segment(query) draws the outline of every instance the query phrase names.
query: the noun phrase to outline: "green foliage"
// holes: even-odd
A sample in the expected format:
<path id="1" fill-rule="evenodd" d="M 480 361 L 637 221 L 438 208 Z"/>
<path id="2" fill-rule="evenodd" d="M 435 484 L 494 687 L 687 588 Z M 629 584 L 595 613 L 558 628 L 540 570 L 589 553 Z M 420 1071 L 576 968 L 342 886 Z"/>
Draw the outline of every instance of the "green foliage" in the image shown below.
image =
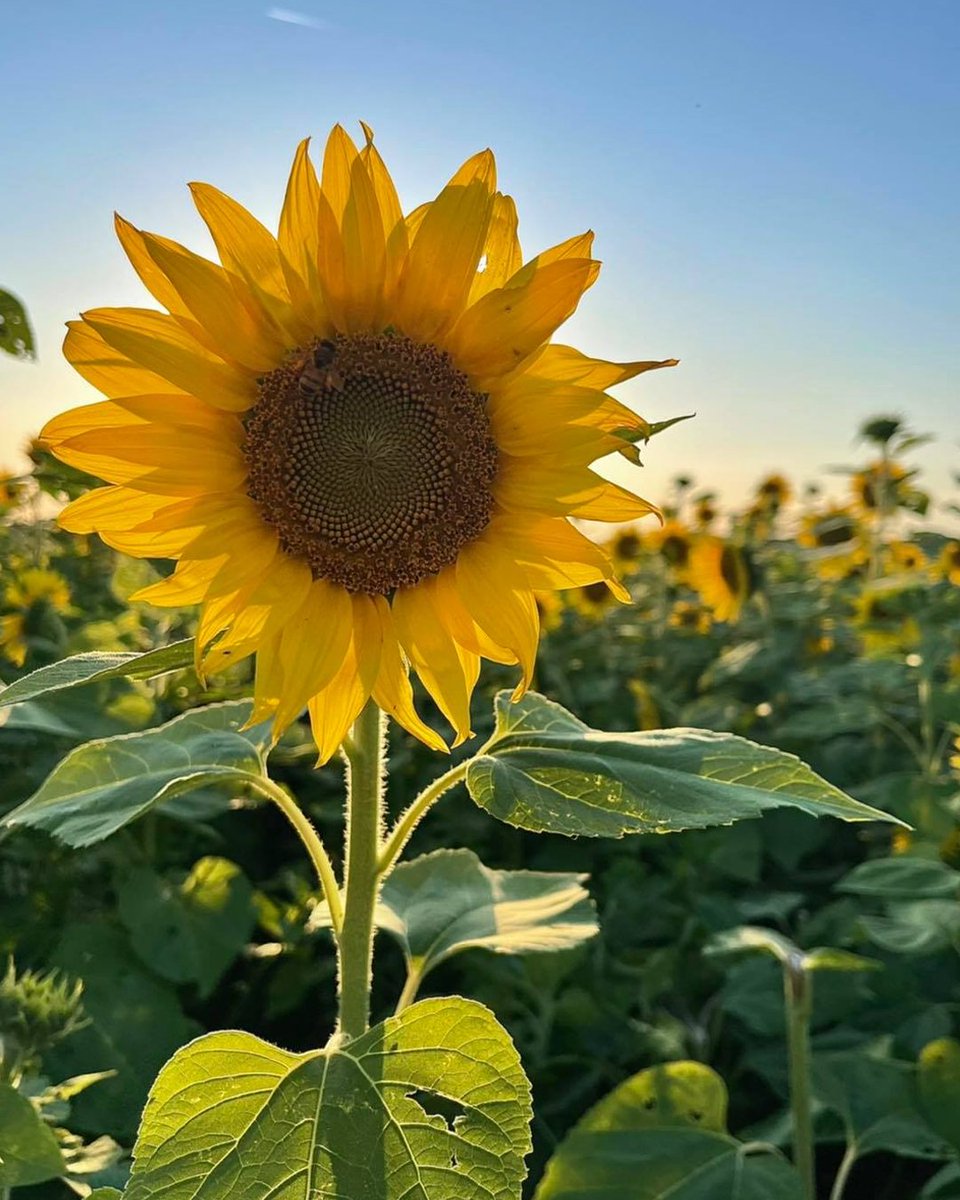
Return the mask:
<path id="1" fill-rule="evenodd" d="M 35 358 L 35 347 L 33 333 L 23 304 L 10 292 L 0 288 L 0 350 L 19 358 Z"/>
<path id="2" fill-rule="evenodd" d="M 722 1080 L 708 1066 L 693 1062 L 676 1062 L 646 1070 L 627 1080 L 590 1110 L 577 1124 L 549 1161 L 535 1200 L 713 1200 L 731 1195 L 743 1200 L 802 1200 L 799 1180 L 792 1168 L 769 1146 L 747 1145 L 730 1136 L 726 1130 L 727 1092 Z"/>
<path id="3" fill-rule="evenodd" d="M 192 790 L 215 784 L 238 787 L 263 774 L 262 750 L 267 733 L 261 726 L 245 733 L 240 730 L 250 713 L 250 702 L 237 701 L 193 710 L 158 728 L 90 742 L 67 755 L 39 790 L 5 818 L 7 827 L 23 826 L 43 829 L 74 847 L 89 846 L 107 837 L 154 806 Z"/>
<path id="4" fill-rule="evenodd" d="M 64 1175 L 66 1167 L 60 1148 L 52 1131 L 43 1121 L 35 1106 L 9 1084 L 0 1082 L 0 1187 L 9 1188 L 38 1183 Z"/>
<path id="5" fill-rule="evenodd" d="M 889 815 L 857 802 L 822 779 L 794 756 L 730 735 L 687 729 L 611 734 L 592 729 L 557 704 L 533 692 L 514 705 L 504 692 L 497 699 L 497 729 L 485 752 L 471 761 L 466 782 L 475 801 L 497 818 L 527 830 L 576 836 L 619 837 L 626 833 L 667 833 L 732 823 L 780 806 L 794 807 L 813 815 L 830 815 L 850 821 L 891 820 Z"/>
<path id="6" fill-rule="evenodd" d="M 40 668 L 0 690 L 0 707 L 18 704 L 60 691 L 88 684 L 118 678 L 147 679 L 156 677 L 193 665 L 193 639 L 185 639 L 176 643 L 143 653 L 129 652 L 89 652 L 77 655 Z"/>
<path id="7" fill-rule="evenodd" d="M 359 1200 L 395 1200 L 417 1194 L 425 1200 L 459 1200 L 468 1195 L 510 1200 L 517 1195 L 529 1146 L 530 1093 L 515 1050 L 491 1014 L 475 1002 L 457 998 L 421 1002 L 352 1042 L 301 1055 L 291 1054 L 245 1033 L 214 1033 L 185 1047 L 163 1068 L 151 1092 L 135 1151 L 126 1200 L 147 1200 L 161 1193 L 169 1200 L 201 1200 L 230 1196 L 261 1200 L 280 1195 L 298 1200 L 329 1194 Z"/>

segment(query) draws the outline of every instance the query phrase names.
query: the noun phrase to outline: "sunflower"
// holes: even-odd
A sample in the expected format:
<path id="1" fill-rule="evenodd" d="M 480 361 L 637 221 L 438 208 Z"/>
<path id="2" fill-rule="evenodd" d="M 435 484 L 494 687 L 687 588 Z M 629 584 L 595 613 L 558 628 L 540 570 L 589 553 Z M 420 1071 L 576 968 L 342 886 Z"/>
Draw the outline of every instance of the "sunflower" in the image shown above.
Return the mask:
<path id="1" fill-rule="evenodd" d="M 960 586 L 960 541 L 950 541 L 943 548 L 938 560 L 938 565 L 941 576 L 954 584 Z"/>
<path id="2" fill-rule="evenodd" d="M 717 509 L 714 496 L 711 492 L 695 498 L 693 502 L 693 514 L 696 524 L 701 528 L 708 528 L 717 517 Z"/>
<path id="3" fill-rule="evenodd" d="M 648 534 L 646 542 L 654 551 L 658 552 L 678 576 L 682 576 L 689 564 L 690 555 L 694 540 L 694 536 L 688 527 L 674 518 L 670 518 L 658 529 Z"/>
<path id="4" fill-rule="evenodd" d="M 25 491 L 23 480 L 11 471 L 0 468 L 0 515 L 16 508 L 23 498 Z"/>
<path id="5" fill-rule="evenodd" d="M 644 547 L 642 534 L 635 528 L 628 527 L 618 531 L 607 544 L 607 548 L 617 569 L 622 572 L 634 570 L 642 557 Z"/>
<path id="6" fill-rule="evenodd" d="M 568 590 L 565 595 L 567 605 L 589 621 L 601 621 L 607 612 L 616 602 L 616 598 L 603 581 L 597 581 L 572 590 Z"/>
<path id="7" fill-rule="evenodd" d="M 928 560 L 922 549 L 914 543 L 897 540 L 889 543 L 885 548 L 885 556 L 891 569 L 904 572 L 913 572 L 926 567 Z"/>
<path id="8" fill-rule="evenodd" d="M 679 630 L 701 634 L 708 633 L 714 621 L 710 610 L 696 603 L 684 600 L 680 600 L 675 603 L 668 617 L 668 624 Z"/>
<path id="9" fill-rule="evenodd" d="M 844 546 L 858 536 L 859 531 L 856 518 L 848 507 L 833 506 L 821 512 L 808 514 L 803 519 L 797 539 L 800 546 L 813 549 L 823 549 Z"/>
<path id="10" fill-rule="evenodd" d="M 470 700 L 482 657 L 520 665 L 519 694 L 531 681 L 539 630 L 534 591 L 602 582 L 626 600 L 608 555 L 573 526 L 571 518 L 624 522 L 655 511 L 654 506 L 596 474 L 590 464 L 650 428 L 605 389 L 667 362 L 610 363 L 549 340 L 599 274 L 588 232 L 522 263 L 514 201 L 497 190 L 494 156 L 486 150 L 469 158 L 434 199 L 404 216 L 394 185 L 365 125 L 362 149 L 337 125 L 327 141 L 319 179 L 303 141 L 295 154 L 276 237 L 235 201 L 209 185 L 192 184 L 193 199 L 219 253 L 219 265 L 117 218 L 117 235 L 141 280 L 166 312 L 137 308 L 96 308 L 68 327 L 65 356 L 108 399 L 53 419 L 42 438 L 60 459 L 109 481 L 65 508 L 60 523 L 75 532 L 96 532 L 123 553 L 179 560 L 171 576 L 137 594 L 157 605 L 201 604 L 195 652 L 201 674 L 256 653 L 254 721 L 271 719 L 276 735 L 308 708 L 322 762 L 332 755 L 370 696 L 411 732 L 439 750 L 445 744 L 414 710 L 409 674 L 411 665 L 462 741 L 470 735 Z"/>
<path id="11" fill-rule="evenodd" d="M 854 474 L 851 481 L 853 493 L 856 501 L 867 515 L 872 515 L 880 511 L 903 507 L 918 511 L 923 511 L 921 500 L 924 495 L 912 487 L 911 480 L 917 472 L 909 472 L 897 462 L 881 459 L 869 464 L 866 468 Z"/>
<path id="12" fill-rule="evenodd" d="M 690 585 L 698 592 L 704 604 L 711 609 L 715 619 L 720 622 L 737 620 L 743 605 L 756 589 L 750 562 L 744 552 L 738 547 L 717 537 L 705 536 L 696 540 L 691 552 L 688 577 Z"/>
<path id="13" fill-rule="evenodd" d="M 33 625 L 41 621 L 44 612 L 66 613 L 70 611 L 71 597 L 68 582 L 55 571 L 37 567 L 22 569 L 15 579 L 5 587 L 2 598 L 5 607 L 16 610 L 0 617 L 0 655 L 18 667 L 23 667 L 29 647 L 28 639 Z"/>
<path id="14" fill-rule="evenodd" d="M 778 509 L 785 505 L 790 499 L 792 495 L 792 490 L 788 480 L 782 475 L 778 473 L 773 473 L 764 478 L 757 486 L 756 491 L 757 499 L 763 506 Z"/>

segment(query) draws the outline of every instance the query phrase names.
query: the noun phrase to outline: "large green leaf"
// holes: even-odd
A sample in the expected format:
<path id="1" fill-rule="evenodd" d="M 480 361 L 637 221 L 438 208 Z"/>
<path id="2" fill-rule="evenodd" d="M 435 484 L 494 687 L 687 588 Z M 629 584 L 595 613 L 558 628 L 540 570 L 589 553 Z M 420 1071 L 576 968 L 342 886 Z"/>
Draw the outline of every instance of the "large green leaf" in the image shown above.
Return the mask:
<path id="1" fill-rule="evenodd" d="M 224 858 L 206 857 L 199 860 L 182 883 L 176 885 L 145 866 L 136 866 L 124 877 L 118 890 L 119 913 L 130 934 L 131 944 L 142 960 L 165 978 L 178 983 L 197 982 L 201 996 L 209 995 L 252 931 L 256 920 L 252 887 L 238 866 Z"/>
<path id="2" fill-rule="evenodd" d="M 40 668 L 0 690 L 0 707 L 31 700 L 46 694 L 86 684 L 117 678 L 146 679 L 192 666 L 194 657 L 192 638 L 181 641 L 143 653 L 133 652 L 86 652 Z"/>
<path id="3" fill-rule="evenodd" d="M 184 1048 L 163 1068 L 152 1090 L 134 1151 L 134 1167 L 124 1200 L 312 1200 L 518 1200 L 529 1148 L 530 1090 L 510 1038 L 484 1006 L 457 997 L 418 1003 L 352 1042 L 305 1054 L 285 1052 L 245 1032 L 211 1033 Z"/>
<path id="4" fill-rule="evenodd" d="M 514 705 L 505 691 L 497 697 L 497 726 L 493 740 L 468 766 L 466 781 L 475 802 L 506 823 L 536 832 L 552 832 L 572 836 L 619 837 L 627 833 L 662 833 L 727 824 L 785 805 L 816 816 L 834 816 L 849 821 L 897 819 L 856 801 L 821 778 L 793 755 L 731 735 L 691 729 L 610 734 L 592 729 L 558 705 L 533 692 Z"/>
<path id="5" fill-rule="evenodd" d="M 38 827 L 79 848 L 102 840 L 161 801 L 208 784 L 241 784 L 250 773 L 264 774 L 262 751 L 267 735 L 262 725 L 241 733 L 241 727 L 250 714 L 250 701 L 226 702 L 192 710 L 155 729 L 92 741 L 74 750 L 61 761 L 37 792 L 6 816 L 1 825 Z"/>
<path id="6" fill-rule="evenodd" d="M 199 1033 L 197 1024 L 183 1015 L 174 989 L 144 968 L 129 947 L 123 931 L 105 923 L 102 918 L 96 923 L 70 925 L 64 930 L 52 964 L 84 982 L 83 1002 L 89 1023 L 58 1044 L 45 1056 L 45 1067 L 61 1076 L 77 1076 L 92 1064 L 117 1073 L 71 1099 L 71 1128 L 97 1134 L 107 1132 L 125 1142 L 135 1134 L 139 1116 L 150 1086 L 164 1061 L 180 1046 Z"/>
<path id="7" fill-rule="evenodd" d="M 0 1190 L 38 1183 L 64 1175 L 67 1168 L 53 1132 L 43 1121 L 33 1104 L 7 1083 L 0 1082 Z"/>
<path id="8" fill-rule="evenodd" d="M 899 901 L 891 906 L 886 916 L 865 916 L 860 919 L 861 927 L 868 938 L 879 947 L 893 954 L 929 954 L 960 946 L 960 904 L 953 900 L 937 899 Z"/>
<path id="9" fill-rule="evenodd" d="M 567 1136 L 548 1163 L 534 1200 L 719 1200 L 730 1196 L 740 1200 L 801 1200 L 800 1180 L 790 1165 L 771 1148 L 743 1145 L 726 1132 L 727 1092 L 722 1080 L 707 1066 L 694 1062 L 674 1062 L 645 1070 L 624 1082 L 588 1112 Z"/>
<path id="10" fill-rule="evenodd" d="M 100 1187 L 91 1192 L 86 1200 L 122 1200 L 122 1193 L 118 1189 L 111 1187 Z"/>
<path id="11" fill-rule="evenodd" d="M 376 924 L 399 939 L 409 963 L 423 974 L 448 957 L 470 947 L 482 947 L 498 953 L 517 954 L 569 948 L 595 935 L 598 929 L 594 906 L 582 884 L 586 876 L 567 873 L 493 870 L 485 867 L 471 850 L 439 850 L 396 867 L 383 886 Z"/>

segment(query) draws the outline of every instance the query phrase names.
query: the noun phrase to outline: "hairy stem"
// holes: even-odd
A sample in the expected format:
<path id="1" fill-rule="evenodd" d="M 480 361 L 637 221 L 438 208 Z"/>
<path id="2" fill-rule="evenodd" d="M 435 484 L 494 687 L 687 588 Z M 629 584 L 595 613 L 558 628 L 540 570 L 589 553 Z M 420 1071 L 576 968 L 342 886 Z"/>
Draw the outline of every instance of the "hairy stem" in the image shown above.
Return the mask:
<path id="1" fill-rule="evenodd" d="M 418 991 L 423 978 L 421 971 L 416 967 L 411 965 L 408 969 L 406 981 L 395 1010 L 396 1016 L 415 1000 Z"/>
<path id="2" fill-rule="evenodd" d="M 384 796 L 385 742 L 385 718 L 376 704 L 370 700 L 359 716 L 343 748 L 347 761 L 347 803 L 345 895 L 343 921 L 338 940 L 340 975 L 339 1002 L 339 1026 L 341 1034 L 348 1039 L 359 1037 L 367 1030 L 369 1021 L 375 910 L 380 880 L 379 863 L 381 828 Z"/>
<path id="3" fill-rule="evenodd" d="M 299 837 L 313 864 L 330 912 L 331 922 L 335 937 L 339 936 L 343 918 L 338 882 L 329 857 L 319 835 L 311 822 L 287 792 L 272 780 L 251 773 L 247 777 L 249 784 L 277 805 Z"/>
<path id="4" fill-rule="evenodd" d="M 378 870 L 381 876 L 385 876 L 390 871 L 419 822 L 444 793 L 453 787 L 465 777 L 470 760 L 468 759 L 456 765 L 431 783 L 421 792 L 400 817 L 391 831 L 379 857 Z"/>
<path id="5" fill-rule="evenodd" d="M 812 997 L 809 975 L 798 956 L 798 961 L 791 959 L 784 963 L 784 980 L 789 1062 L 790 1099 L 793 1124 L 793 1160 L 801 1179 L 804 1200 L 816 1200 L 814 1150 L 811 1107 L 811 1073 L 809 1031 Z"/>

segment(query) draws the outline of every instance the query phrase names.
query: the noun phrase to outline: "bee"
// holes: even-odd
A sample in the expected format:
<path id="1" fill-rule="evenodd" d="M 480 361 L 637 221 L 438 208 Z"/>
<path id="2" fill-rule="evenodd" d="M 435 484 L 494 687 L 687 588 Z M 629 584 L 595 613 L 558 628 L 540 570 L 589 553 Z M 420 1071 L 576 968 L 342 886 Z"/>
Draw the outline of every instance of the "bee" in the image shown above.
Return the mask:
<path id="1" fill-rule="evenodd" d="M 337 350 L 336 344 L 331 339 L 325 339 L 318 344 L 302 369 L 298 382 L 298 387 L 302 397 L 315 398 L 324 390 L 331 389 L 343 391 L 344 381 L 335 365 Z"/>

